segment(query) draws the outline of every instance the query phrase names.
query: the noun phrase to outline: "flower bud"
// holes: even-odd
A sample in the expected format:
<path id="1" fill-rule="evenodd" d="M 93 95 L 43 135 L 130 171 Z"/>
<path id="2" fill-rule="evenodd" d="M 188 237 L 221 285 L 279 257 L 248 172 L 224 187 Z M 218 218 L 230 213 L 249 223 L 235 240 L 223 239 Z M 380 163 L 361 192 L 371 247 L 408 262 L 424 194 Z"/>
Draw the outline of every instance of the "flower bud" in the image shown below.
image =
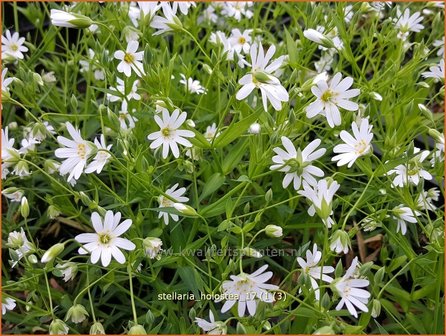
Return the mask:
<path id="1" fill-rule="evenodd" d="M 96 321 L 91 327 L 89 333 L 90 335 L 94 335 L 103 334 L 105 335 L 105 330 L 103 326 L 100 322 Z"/>
<path id="2" fill-rule="evenodd" d="M 152 259 L 156 258 L 158 254 L 161 250 L 162 243 L 161 239 L 153 237 L 148 237 L 143 240 L 143 245 L 146 255 L 151 259 Z"/>
<path id="3" fill-rule="evenodd" d="M 22 196 L 21 202 L 20 211 L 23 218 L 28 218 L 30 210 L 29 211 L 29 206 L 27 198 L 24 196 L 23 198 Z"/>
<path id="4" fill-rule="evenodd" d="M 17 202 L 17 203 L 21 202 L 22 198 L 24 193 L 23 190 L 19 189 L 15 187 L 10 187 L 3 190 L 2 193 L 5 197 L 11 200 L 11 202 Z"/>
<path id="5" fill-rule="evenodd" d="M 34 83 L 35 81 L 38 85 L 43 86 L 44 84 L 44 83 L 41 76 L 37 73 L 33 73 L 33 77 Z"/>
<path id="6" fill-rule="evenodd" d="M 145 335 L 147 334 L 143 326 L 142 326 L 138 324 L 130 328 L 128 335 Z"/>
<path id="7" fill-rule="evenodd" d="M 195 123 L 192 119 L 187 119 L 186 121 L 186 125 L 187 125 L 192 128 L 195 128 L 196 124 Z"/>
<path id="8" fill-rule="evenodd" d="M 270 202 L 271 201 L 273 197 L 273 193 L 271 187 L 270 190 L 269 188 L 265 194 L 265 198 L 266 202 Z"/>
<path id="9" fill-rule="evenodd" d="M 265 229 L 265 231 L 268 236 L 277 238 L 282 236 L 283 234 L 282 228 L 280 226 L 274 225 L 267 225 Z"/>
<path id="10" fill-rule="evenodd" d="M 382 101 L 383 99 L 383 98 L 379 93 L 375 92 L 371 92 L 370 95 L 374 100 L 378 101 Z"/>
<path id="11" fill-rule="evenodd" d="M 261 258 L 262 256 L 262 254 L 258 251 L 250 247 L 245 247 L 242 251 L 243 255 L 244 255 L 256 258 Z"/>
<path id="12" fill-rule="evenodd" d="M 436 142 L 440 143 L 445 141 L 445 139 L 444 134 L 441 134 L 438 130 L 434 129 L 429 129 L 428 133 Z"/>
<path id="13" fill-rule="evenodd" d="M 343 252 L 344 254 L 348 253 L 349 247 L 351 247 L 350 239 L 348 233 L 342 230 L 338 230 L 331 236 L 330 243 L 330 249 L 334 252 L 339 253 Z"/>
<path id="14" fill-rule="evenodd" d="M 53 25 L 61 27 L 74 28 L 87 28 L 93 23 L 91 19 L 83 15 L 75 13 L 70 13 L 52 8 L 50 17 Z"/>
<path id="15" fill-rule="evenodd" d="M 68 334 L 69 329 L 67 325 L 61 320 L 60 319 L 56 319 L 52 321 L 49 327 L 49 334 L 51 335 L 55 334 L 54 335 L 60 334 L 64 335 Z"/>
<path id="16" fill-rule="evenodd" d="M 59 210 L 56 206 L 52 205 L 50 205 L 47 210 L 48 217 L 51 219 L 53 219 L 59 216 L 61 212 Z"/>
<path id="17" fill-rule="evenodd" d="M 181 214 L 192 217 L 197 217 L 198 215 L 198 213 L 193 208 L 188 205 L 187 205 L 180 203 L 174 203 L 173 205 L 175 209 L 181 213 Z"/>
<path id="18" fill-rule="evenodd" d="M 28 261 L 33 264 L 36 264 L 38 261 L 37 257 L 33 254 L 32 254 L 28 256 Z"/>
<path id="19" fill-rule="evenodd" d="M 304 36 L 308 39 L 327 48 L 333 48 L 334 44 L 332 40 L 320 32 L 316 30 L 312 29 L 308 29 L 303 32 Z"/>
<path id="20" fill-rule="evenodd" d="M 53 245 L 51 248 L 46 251 L 42 257 L 41 261 L 42 263 L 46 263 L 51 261 L 55 259 L 64 249 L 64 243 L 60 243 Z"/>
<path id="21" fill-rule="evenodd" d="M 249 128 L 249 133 L 254 134 L 259 134 L 261 130 L 261 126 L 260 124 L 256 122 L 256 123 L 251 124 Z"/>
<path id="22" fill-rule="evenodd" d="M 60 167 L 60 163 L 54 160 L 48 159 L 49 160 L 45 160 L 44 164 L 44 168 L 47 173 L 52 174 L 58 171 L 59 167 Z"/>
<path id="23" fill-rule="evenodd" d="M 84 321 L 89 314 L 88 313 L 83 305 L 79 304 L 75 304 L 75 305 L 71 307 L 68 311 L 66 316 L 65 321 L 68 321 L 69 319 L 74 323 L 80 323 Z"/>
<path id="24" fill-rule="evenodd" d="M 381 304 L 379 300 L 375 299 L 374 298 L 372 305 L 371 317 L 376 318 L 380 315 L 381 311 Z"/>

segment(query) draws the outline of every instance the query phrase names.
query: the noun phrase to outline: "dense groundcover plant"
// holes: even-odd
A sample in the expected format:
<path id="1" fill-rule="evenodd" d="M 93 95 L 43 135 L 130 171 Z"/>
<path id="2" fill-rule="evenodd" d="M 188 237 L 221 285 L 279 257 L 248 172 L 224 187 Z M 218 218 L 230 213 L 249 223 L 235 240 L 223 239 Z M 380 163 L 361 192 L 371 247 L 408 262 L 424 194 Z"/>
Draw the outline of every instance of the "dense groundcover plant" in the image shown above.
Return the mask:
<path id="1" fill-rule="evenodd" d="M 444 27 L 443 2 L 282 3 L 107 2 L 2 4 L 2 331 L 14 334 L 191 334 L 198 333 L 221 334 L 324 334 L 337 333 L 444 334 L 444 306 Z"/>

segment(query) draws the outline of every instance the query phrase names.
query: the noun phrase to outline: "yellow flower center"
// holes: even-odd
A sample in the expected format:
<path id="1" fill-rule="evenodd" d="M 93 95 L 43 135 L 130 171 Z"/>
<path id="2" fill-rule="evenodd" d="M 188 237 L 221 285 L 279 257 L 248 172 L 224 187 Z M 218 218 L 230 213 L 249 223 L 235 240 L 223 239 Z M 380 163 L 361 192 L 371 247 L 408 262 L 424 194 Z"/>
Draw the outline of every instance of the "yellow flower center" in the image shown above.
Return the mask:
<path id="1" fill-rule="evenodd" d="M 107 233 L 101 233 L 103 234 L 99 234 L 99 241 L 103 244 L 108 244 L 111 240 L 112 239 L 110 235 Z"/>
<path id="2" fill-rule="evenodd" d="M 368 146 L 364 140 L 361 140 L 354 146 L 355 152 L 357 155 L 361 155 L 365 153 L 368 148 Z"/>
<path id="3" fill-rule="evenodd" d="M 329 102 L 334 95 L 332 91 L 330 90 L 326 90 L 328 91 L 325 91 L 321 97 L 321 100 L 324 102 Z"/>
<path id="4" fill-rule="evenodd" d="M 171 132 L 172 131 L 168 128 L 164 128 L 160 130 L 162 131 L 161 132 L 164 137 L 166 137 L 170 136 Z"/>
<path id="5" fill-rule="evenodd" d="M 85 159 L 86 157 L 86 148 L 85 144 L 78 144 L 77 147 L 77 151 L 78 155 L 81 159 Z"/>
<path id="6" fill-rule="evenodd" d="M 127 63 L 133 63 L 134 61 L 134 56 L 132 54 L 126 53 L 124 57 L 124 61 Z"/>
<path id="7" fill-rule="evenodd" d="M 13 44 L 10 46 L 11 50 L 15 52 L 16 51 L 18 51 L 19 47 L 17 46 L 19 45 Z"/>
<path id="8" fill-rule="evenodd" d="M 242 36 L 239 37 L 239 42 L 240 44 L 244 44 L 246 41 L 246 39 Z"/>

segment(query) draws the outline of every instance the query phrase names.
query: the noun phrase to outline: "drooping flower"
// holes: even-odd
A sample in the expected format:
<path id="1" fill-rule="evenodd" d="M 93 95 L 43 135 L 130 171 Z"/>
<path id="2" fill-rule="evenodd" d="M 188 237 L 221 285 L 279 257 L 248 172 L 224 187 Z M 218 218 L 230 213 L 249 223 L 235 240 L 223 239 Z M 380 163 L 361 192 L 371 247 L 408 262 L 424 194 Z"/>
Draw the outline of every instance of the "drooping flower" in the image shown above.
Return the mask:
<path id="1" fill-rule="evenodd" d="M 13 231 L 9 233 L 7 241 L 6 246 L 11 249 L 15 252 L 17 256 L 17 260 L 14 261 L 11 266 L 14 268 L 18 261 L 25 256 L 34 249 L 33 245 L 28 239 L 22 227 L 20 231 Z"/>
<path id="2" fill-rule="evenodd" d="M 334 153 L 340 153 L 332 158 L 332 161 L 337 161 L 337 166 L 341 166 L 347 164 L 347 167 L 350 168 L 358 157 L 365 155 L 370 152 L 371 148 L 371 141 L 373 137 L 371 130 L 373 126 L 368 124 L 370 119 L 366 118 L 361 119 L 359 124 L 354 121 L 352 125 L 353 136 L 349 133 L 344 130 L 341 131 L 340 136 L 345 143 L 337 145 L 333 148 Z"/>
<path id="3" fill-rule="evenodd" d="M 270 168 L 272 170 L 277 170 L 286 173 L 282 184 L 283 188 L 287 188 L 292 181 L 295 190 L 299 190 L 302 180 L 313 186 L 317 184 L 317 180 L 313 177 L 324 177 L 324 172 L 319 168 L 312 165 L 313 161 L 318 159 L 323 156 L 326 151 L 325 147 L 316 150 L 322 141 L 316 138 L 302 150 L 299 148 L 296 150 L 293 144 L 289 138 L 282 136 L 281 140 L 285 150 L 276 146 L 273 150 L 276 154 L 272 159 L 274 163 Z"/>
<path id="4" fill-rule="evenodd" d="M 143 240 L 143 244 L 144 250 L 146 255 L 151 259 L 157 258 L 163 244 L 162 240 L 156 237 L 148 237 Z"/>
<path id="5" fill-rule="evenodd" d="M 144 51 L 137 52 L 139 46 L 139 42 L 134 40 L 129 41 L 127 46 L 126 51 L 119 50 L 114 53 L 115 58 L 121 61 L 118 65 L 117 69 L 119 73 L 124 73 L 127 77 L 131 77 L 132 69 L 138 77 L 142 77 L 145 73 L 142 61 L 144 56 Z"/>
<path id="6" fill-rule="evenodd" d="M 432 78 L 436 80 L 437 81 L 444 81 L 445 73 L 444 69 L 445 65 L 445 62 L 443 58 L 439 63 L 440 64 L 429 67 L 429 69 L 430 71 L 423 72 L 422 75 L 425 78 Z"/>
<path id="7" fill-rule="evenodd" d="M 65 146 L 65 148 L 56 149 L 55 154 L 56 157 L 65 159 L 59 168 L 59 171 L 62 176 L 69 174 L 67 180 L 69 183 L 72 179 L 77 180 L 83 172 L 88 160 L 92 153 L 93 148 L 93 144 L 83 139 L 80 134 L 80 131 L 74 128 L 70 122 L 66 122 L 66 127 L 73 140 L 68 139 L 62 136 L 57 137 L 59 144 Z"/>
<path id="8" fill-rule="evenodd" d="M 204 94 L 206 93 L 206 89 L 202 86 L 198 80 L 194 80 L 192 77 L 186 78 L 184 74 L 180 74 L 181 78 L 182 78 L 179 82 L 179 83 L 184 85 L 187 88 L 185 89 L 191 93 L 200 94 Z"/>
<path id="9" fill-rule="evenodd" d="M 351 245 L 350 239 L 348 233 L 343 230 L 336 230 L 330 238 L 330 250 L 338 254 L 342 253 L 347 254 Z"/>
<path id="10" fill-rule="evenodd" d="M 67 282 L 74 279 L 77 273 L 78 269 L 77 264 L 73 262 L 64 262 L 66 263 L 56 265 L 56 269 L 63 277 L 63 281 Z"/>
<path id="11" fill-rule="evenodd" d="M 264 53 L 263 46 L 256 43 L 253 43 L 250 49 L 251 65 L 251 71 L 240 79 L 239 82 L 242 86 L 236 95 L 236 100 L 243 100 L 256 88 L 260 89 L 264 108 L 266 112 L 268 100 L 271 103 L 275 110 L 280 110 L 282 107 L 282 102 L 288 102 L 289 98 L 288 92 L 286 90 L 281 84 L 279 80 L 271 74 L 278 69 L 282 65 L 283 57 L 275 60 L 270 64 L 269 63 L 276 50 L 275 46 L 271 45 L 265 55 Z"/>
<path id="12" fill-rule="evenodd" d="M 333 278 L 327 275 L 329 273 L 333 273 L 335 269 L 331 266 L 317 266 L 320 262 L 322 258 L 322 253 L 318 249 L 316 244 L 313 245 L 313 250 L 306 250 L 306 260 L 300 257 L 297 257 L 297 261 L 302 269 L 303 273 L 309 276 L 312 287 L 314 290 L 316 300 L 319 301 L 320 297 L 319 285 L 318 281 L 322 280 L 329 283 L 333 281 Z"/>
<path id="13" fill-rule="evenodd" d="M 13 310 L 16 306 L 16 302 L 14 299 L 5 297 L 6 296 L 2 295 L 2 315 L 5 315 L 7 311 L 9 311 Z"/>
<path id="14" fill-rule="evenodd" d="M 172 31 L 177 30 L 182 30 L 182 24 L 176 15 L 176 7 L 172 7 L 167 3 L 161 3 L 161 7 L 164 15 L 164 17 L 157 15 L 155 16 L 150 24 L 150 28 L 151 27 L 159 30 L 152 34 L 154 35 L 158 35 Z"/>
<path id="15" fill-rule="evenodd" d="M 356 256 L 353 260 L 351 265 L 341 279 L 336 279 L 333 283 L 337 293 L 341 299 L 335 309 L 340 310 L 345 305 L 351 315 L 357 318 L 358 314 L 356 308 L 364 312 L 368 312 L 367 304 L 371 295 L 368 291 L 362 288 L 369 286 L 369 280 L 355 277 L 354 272 L 355 274 L 358 264 L 358 259 Z"/>
<path id="16" fill-rule="evenodd" d="M 225 335 L 227 331 L 227 328 L 225 323 L 220 321 L 215 321 L 214 315 L 213 314 L 211 310 L 209 312 L 209 321 L 206 320 L 201 318 L 195 318 L 195 323 L 205 332 L 210 335 Z"/>
<path id="17" fill-rule="evenodd" d="M 9 187 L 11 188 L 7 188 L 1 191 L 2 195 L 11 200 L 11 202 L 13 202 L 20 203 L 22 198 L 24 194 L 24 191 L 20 189 L 13 187 Z"/>
<path id="18" fill-rule="evenodd" d="M 426 150 L 420 152 L 419 148 L 414 147 L 414 152 L 415 156 L 409 160 L 407 164 L 401 164 L 390 170 L 386 175 L 391 175 L 396 174 L 396 175 L 392 182 L 391 187 L 403 187 L 404 185 L 411 184 L 417 185 L 420 183 L 421 179 L 430 180 L 432 179 L 432 175 L 427 171 L 423 167 L 423 161 L 429 156 L 430 152 Z"/>
<path id="19" fill-rule="evenodd" d="M 400 205 L 392 209 L 392 218 L 396 219 L 397 221 L 397 228 L 396 232 L 400 232 L 400 230 L 403 235 L 405 235 L 407 231 L 407 223 L 417 223 L 417 219 L 415 217 L 419 216 L 420 212 L 417 211 L 405 206 L 401 203 Z"/>
<path id="20" fill-rule="evenodd" d="M 186 138 L 194 137 L 195 135 L 193 131 L 179 129 L 185 121 L 187 117 L 187 113 L 185 112 L 180 113 L 180 109 L 175 109 L 171 116 L 167 110 L 162 110 L 162 119 L 157 115 L 154 116 L 155 121 L 160 128 L 160 130 L 149 134 L 147 138 L 152 141 L 149 148 L 154 149 L 162 147 L 162 157 L 165 159 L 168 155 L 170 149 L 176 159 L 180 155 L 178 144 L 188 147 L 192 147 L 192 143 L 188 140 Z"/>
<path id="21" fill-rule="evenodd" d="M 238 313 L 239 317 L 243 317 L 247 307 L 248 313 L 252 316 L 254 316 L 257 308 L 257 299 L 261 301 L 270 303 L 274 301 L 274 294 L 271 292 L 280 288 L 278 286 L 264 283 L 274 275 L 271 271 L 263 273 L 268 267 L 268 265 L 264 265 L 252 274 L 248 274 L 243 272 L 236 276 L 232 275 L 230 276 L 231 280 L 224 281 L 222 285 L 223 293 L 223 297 L 230 297 L 232 294 L 233 300 L 229 299 L 224 303 L 221 312 L 224 313 L 231 309 L 238 302 Z"/>
<path id="22" fill-rule="evenodd" d="M 416 12 L 411 15 L 410 13 L 410 9 L 406 8 L 403 14 L 398 6 L 397 9 L 397 13 L 396 18 L 393 19 L 395 27 L 398 31 L 397 37 L 404 41 L 408 38 L 410 32 L 420 32 L 425 27 L 419 23 L 423 21 L 423 18 L 420 12 Z"/>
<path id="23" fill-rule="evenodd" d="M 90 27 L 92 23 L 93 23 L 91 19 L 83 15 L 75 13 L 71 13 L 60 10 L 55 9 L 51 9 L 50 17 L 51 23 L 55 26 L 70 28 L 86 28 Z"/>
<path id="24" fill-rule="evenodd" d="M 188 197 L 183 196 L 186 191 L 184 187 L 177 189 L 179 185 L 177 182 L 176 184 L 166 190 L 164 193 L 174 200 L 172 200 L 161 194 L 158 198 L 159 207 L 161 208 L 170 207 L 174 207 L 174 203 L 182 203 L 190 201 Z M 159 218 L 163 217 L 163 221 L 167 226 L 169 223 L 169 216 L 175 221 L 179 221 L 179 216 L 173 213 L 169 213 L 160 211 L 158 217 Z"/>
<path id="25" fill-rule="evenodd" d="M 1 47 L 2 54 L 2 58 L 9 56 L 15 59 L 23 59 L 24 57 L 23 53 L 27 52 L 28 48 L 23 45 L 25 41 L 25 37 L 19 37 L 19 32 L 14 32 L 11 36 L 11 32 L 8 30 L 6 30 L 5 34 L 2 38 L 2 49 Z"/>
<path id="26" fill-rule="evenodd" d="M 359 106 L 358 104 L 350 101 L 349 99 L 357 96 L 361 93 L 359 89 L 348 89 L 353 85 L 353 80 L 350 76 L 343 79 L 341 73 L 336 73 L 329 84 L 324 80 L 320 80 L 316 85 L 311 88 L 312 93 L 318 98 L 306 108 L 306 114 L 308 118 L 312 118 L 319 114 L 324 115 L 325 116 L 330 127 L 332 128 L 341 124 L 341 117 L 339 107 L 350 111 L 354 111 L 358 110 Z"/>
<path id="27" fill-rule="evenodd" d="M 107 152 L 111 149 L 112 145 L 111 144 L 107 146 L 105 142 L 105 138 L 103 134 L 101 134 L 99 142 L 97 138 L 93 141 L 97 148 L 97 153 L 95 157 L 93 159 L 88 165 L 85 170 L 86 173 L 91 173 L 95 171 L 96 171 L 97 174 L 101 173 L 101 172 L 105 165 L 108 161 L 111 156 L 112 155 Z"/>
<path id="28" fill-rule="evenodd" d="M 432 188 L 427 191 L 422 191 L 419 195 L 416 202 L 417 206 L 418 209 L 435 211 L 436 207 L 433 203 L 433 202 L 437 202 L 439 198 L 440 192 L 437 188 Z"/>
<path id="29" fill-rule="evenodd" d="M 332 202 L 334 195 L 340 186 L 335 180 L 330 182 L 326 179 L 320 179 L 315 186 L 310 186 L 305 180 L 303 183 L 303 190 L 299 190 L 298 193 L 303 196 L 307 198 L 312 204 L 307 211 L 310 216 L 314 216 L 315 212 L 320 217 L 325 225 L 329 228 L 333 225 L 334 222 L 331 216 L 333 212 L 332 209 Z"/>
<path id="30" fill-rule="evenodd" d="M 95 233 L 86 233 L 80 234 L 75 237 L 75 240 L 84 245 L 78 249 L 78 254 L 91 254 L 91 261 L 94 265 L 96 263 L 101 259 L 102 266 L 107 267 L 110 263 L 112 257 L 121 264 L 125 263 L 125 257 L 120 249 L 128 250 L 129 251 L 134 250 L 136 246 L 130 240 L 120 237 L 124 233 L 129 229 L 132 223 L 132 219 L 127 219 L 120 224 L 121 215 L 120 211 L 115 214 L 109 210 L 106 214 L 103 220 L 97 212 L 92 213 L 91 219 Z"/>
<path id="31" fill-rule="evenodd" d="M 216 123 L 211 124 L 213 125 L 207 126 L 205 133 L 203 134 L 207 141 L 212 142 L 215 138 L 219 136 L 220 132 L 218 132 L 217 128 Z"/>

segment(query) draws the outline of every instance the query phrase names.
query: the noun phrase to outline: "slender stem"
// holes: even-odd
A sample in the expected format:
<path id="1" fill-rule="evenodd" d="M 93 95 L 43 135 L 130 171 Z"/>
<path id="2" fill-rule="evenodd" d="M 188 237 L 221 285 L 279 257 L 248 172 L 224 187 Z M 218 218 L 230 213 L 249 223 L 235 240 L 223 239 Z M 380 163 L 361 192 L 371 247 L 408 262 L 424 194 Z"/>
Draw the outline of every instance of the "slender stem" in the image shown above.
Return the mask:
<path id="1" fill-rule="evenodd" d="M 131 301 L 133 316 L 135 324 L 138 324 L 138 320 L 136 310 L 134 299 L 133 287 L 132 278 L 132 274 L 131 267 L 129 264 L 127 268 L 128 271 L 129 279 L 130 293 Z"/>
<path id="2" fill-rule="evenodd" d="M 54 312 L 53 306 L 51 293 L 49 284 L 48 277 L 46 272 L 44 272 L 45 282 L 46 280 L 46 285 L 48 293 L 49 300 L 51 313 L 53 319 L 55 319 L 56 318 Z"/>
<path id="3" fill-rule="evenodd" d="M 96 323 L 95 311 L 94 309 L 92 297 L 91 298 L 90 286 L 89 285 L 88 287 L 88 292 L 87 290 L 90 306 L 90 308 L 92 316 L 94 323 Z M 89 269 L 87 265 L 87 278 L 88 286 L 89 284 L 90 283 L 89 276 Z"/>

